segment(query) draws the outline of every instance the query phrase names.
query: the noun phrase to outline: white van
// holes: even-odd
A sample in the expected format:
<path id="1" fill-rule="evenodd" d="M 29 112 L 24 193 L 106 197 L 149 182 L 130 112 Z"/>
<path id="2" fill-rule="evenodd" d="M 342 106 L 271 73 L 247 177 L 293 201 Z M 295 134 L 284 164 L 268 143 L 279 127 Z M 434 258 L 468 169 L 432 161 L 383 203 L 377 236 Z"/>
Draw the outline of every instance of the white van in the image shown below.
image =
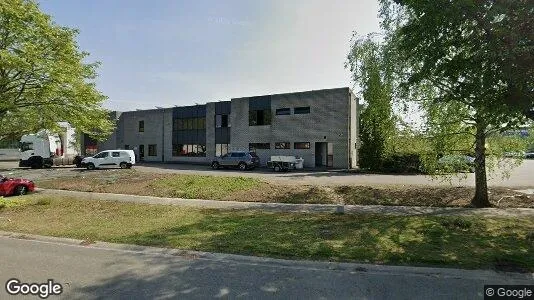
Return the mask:
<path id="1" fill-rule="evenodd" d="M 131 168 L 135 163 L 135 154 L 133 150 L 106 150 L 99 153 L 91 157 L 84 157 L 81 163 L 82 167 L 86 167 L 88 170 L 92 170 L 96 168 L 119 167 L 122 168 Z"/>

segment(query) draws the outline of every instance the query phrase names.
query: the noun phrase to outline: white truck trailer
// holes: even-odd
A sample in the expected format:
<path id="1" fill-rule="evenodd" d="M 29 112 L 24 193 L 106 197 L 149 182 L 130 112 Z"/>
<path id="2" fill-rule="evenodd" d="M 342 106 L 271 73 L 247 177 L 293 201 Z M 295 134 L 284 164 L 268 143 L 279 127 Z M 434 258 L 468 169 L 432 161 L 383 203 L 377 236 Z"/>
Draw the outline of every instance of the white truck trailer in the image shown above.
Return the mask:
<path id="1" fill-rule="evenodd" d="M 49 168 L 53 166 L 68 165 L 75 165 L 81 168 L 81 161 L 83 157 L 79 156 L 79 151 L 75 145 L 76 137 L 75 129 L 69 124 L 65 122 L 60 122 L 59 125 L 61 129 L 59 133 L 53 133 L 46 130 L 42 130 L 37 133 L 22 136 L 19 145 L 20 160 L 19 161 L 19 167 L 42 168 Z"/>

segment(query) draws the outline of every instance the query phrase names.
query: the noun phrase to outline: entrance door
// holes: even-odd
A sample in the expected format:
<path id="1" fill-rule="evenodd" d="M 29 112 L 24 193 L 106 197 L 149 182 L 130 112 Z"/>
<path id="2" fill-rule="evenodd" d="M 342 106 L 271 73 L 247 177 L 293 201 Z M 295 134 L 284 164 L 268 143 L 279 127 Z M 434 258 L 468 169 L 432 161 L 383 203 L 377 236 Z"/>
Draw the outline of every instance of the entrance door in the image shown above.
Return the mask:
<path id="1" fill-rule="evenodd" d="M 315 145 L 315 166 L 317 167 L 321 167 L 325 165 L 326 153 L 326 143 L 320 142 L 316 142 Z"/>
<path id="2" fill-rule="evenodd" d="M 332 168 L 333 166 L 333 143 L 328 143 L 327 146 L 327 167 Z"/>
<path id="3" fill-rule="evenodd" d="M 139 160 L 142 161 L 144 160 L 144 145 L 139 145 Z"/>

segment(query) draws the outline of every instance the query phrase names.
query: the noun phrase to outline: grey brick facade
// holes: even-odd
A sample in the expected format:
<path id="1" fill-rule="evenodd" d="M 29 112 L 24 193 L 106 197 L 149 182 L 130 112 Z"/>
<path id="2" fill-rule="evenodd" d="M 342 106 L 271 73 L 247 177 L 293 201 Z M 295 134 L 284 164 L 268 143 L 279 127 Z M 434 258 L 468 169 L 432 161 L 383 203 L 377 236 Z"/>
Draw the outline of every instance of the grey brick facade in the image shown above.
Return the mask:
<path id="1" fill-rule="evenodd" d="M 130 148 L 134 150 L 139 159 L 146 161 L 203 163 L 208 164 L 212 161 L 213 157 L 228 145 L 229 150 L 248 150 L 251 143 L 268 149 L 254 149 L 264 165 L 272 155 L 289 155 L 303 157 L 305 167 L 357 168 L 358 124 L 358 100 L 349 88 L 330 89 L 252 97 L 235 98 L 230 101 L 212 102 L 202 105 L 125 112 L 117 115 L 117 128 L 108 141 L 98 144 L 98 150 Z M 278 145 L 291 146 L 287 149 L 277 149 L 276 143 L 284 143 Z M 309 149 L 294 149 L 298 146 Z"/>

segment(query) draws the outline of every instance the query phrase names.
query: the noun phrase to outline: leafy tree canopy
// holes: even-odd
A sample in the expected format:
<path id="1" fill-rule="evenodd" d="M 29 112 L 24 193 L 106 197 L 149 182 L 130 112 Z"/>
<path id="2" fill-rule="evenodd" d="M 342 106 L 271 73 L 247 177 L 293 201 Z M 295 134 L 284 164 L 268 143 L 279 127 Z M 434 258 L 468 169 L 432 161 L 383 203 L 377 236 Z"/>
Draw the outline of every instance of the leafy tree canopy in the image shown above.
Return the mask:
<path id="1" fill-rule="evenodd" d="M 354 82 L 358 84 L 365 104 L 362 108 L 360 119 L 360 137 L 361 143 L 359 164 L 363 168 L 368 168 L 372 170 L 380 170 L 387 152 L 391 149 L 392 138 L 395 134 L 395 119 L 392 108 L 392 104 L 391 77 L 384 58 L 384 50 L 382 45 L 374 39 L 373 34 L 365 37 L 360 37 L 355 33 L 353 37 L 351 49 L 347 58 L 346 67 L 350 69 Z"/>
<path id="2" fill-rule="evenodd" d="M 24 133 L 35 132 L 40 129 L 55 129 L 58 121 L 67 121 L 82 132 L 88 133 L 98 138 L 104 138 L 113 130 L 113 123 L 109 120 L 108 112 L 100 106 L 106 98 L 95 87 L 96 70 L 99 63 L 86 63 L 85 60 L 89 54 L 80 50 L 76 41 L 77 30 L 55 24 L 51 17 L 41 12 L 36 2 L 31 0 L 1 0 L 0 5 L 0 138 L 19 136 Z"/>
<path id="3" fill-rule="evenodd" d="M 533 89 L 534 61 L 534 3 L 530 0 L 460 0 L 456 1 L 442 0 L 381 0 L 381 15 L 389 49 L 387 56 L 395 70 L 401 93 L 401 98 L 418 101 L 427 110 L 431 129 L 438 144 L 464 144 L 470 137 L 474 141 L 476 190 L 473 206 L 487 206 L 486 153 L 486 140 L 493 134 L 515 128 L 525 123 L 528 113 L 534 106 Z M 460 137 L 455 140 L 452 135 Z"/>

